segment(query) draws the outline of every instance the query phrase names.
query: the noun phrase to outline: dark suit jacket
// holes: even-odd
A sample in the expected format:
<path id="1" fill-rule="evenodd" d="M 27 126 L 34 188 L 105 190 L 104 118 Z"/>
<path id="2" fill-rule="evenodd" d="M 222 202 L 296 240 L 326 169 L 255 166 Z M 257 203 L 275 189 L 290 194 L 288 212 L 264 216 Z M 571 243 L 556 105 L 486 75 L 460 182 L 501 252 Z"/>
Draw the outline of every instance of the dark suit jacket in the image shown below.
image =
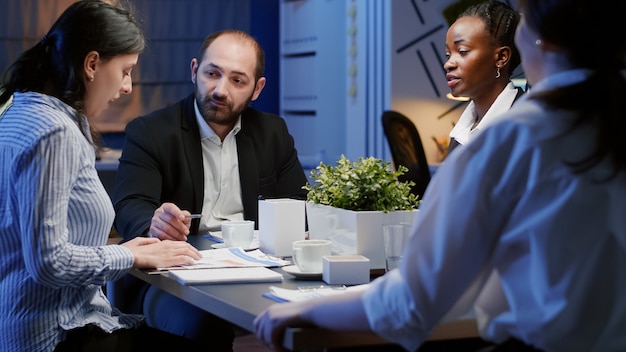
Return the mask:
<path id="1" fill-rule="evenodd" d="M 195 213 L 201 213 L 204 193 L 203 163 L 199 130 L 194 109 L 194 95 L 191 95 L 175 104 L 130 121 L 126 128 L 126 138 L 116 178 L 116 184 L 113 198 L 116 212 L 115 226 L 120 235 L 126 240 L 146 234 L 155 209 L 165 202 L 172 202 L 182 209 Z M 242 114 L 241 129 L 236 138 L 243 205 L 245 219 L 258 221 L 258 199 L 285 198 L 306 199 L 306 191 L 301 188 L 306 182 L 306 177 L 297 156 L 293 140 L 283 119 L 277 116 L 248 108 Z M 199 220 L 193 220 L 191 234 L 197 233 Z"/>

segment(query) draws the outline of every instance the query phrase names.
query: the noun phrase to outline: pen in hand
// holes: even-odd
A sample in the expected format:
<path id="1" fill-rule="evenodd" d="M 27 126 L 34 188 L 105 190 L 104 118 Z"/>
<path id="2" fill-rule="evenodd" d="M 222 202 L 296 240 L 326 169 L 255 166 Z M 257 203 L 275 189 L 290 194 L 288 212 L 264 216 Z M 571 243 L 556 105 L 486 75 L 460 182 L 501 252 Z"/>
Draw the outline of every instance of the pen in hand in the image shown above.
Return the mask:
<path id="1" fill-rule="evenodd" d="M 186 218 L 196 219 L 200 219 L 202 216 L 202 214 L 190 214 L 192 215 L 187 215 Z"/>

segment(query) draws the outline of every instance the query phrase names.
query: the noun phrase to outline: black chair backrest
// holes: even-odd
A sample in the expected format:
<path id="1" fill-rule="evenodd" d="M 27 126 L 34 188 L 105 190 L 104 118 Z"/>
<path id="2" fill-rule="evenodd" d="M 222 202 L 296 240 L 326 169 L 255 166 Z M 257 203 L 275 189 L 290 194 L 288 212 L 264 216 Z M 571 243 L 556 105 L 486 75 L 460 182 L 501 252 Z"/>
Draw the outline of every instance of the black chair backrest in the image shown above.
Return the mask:
<path id="1" fill-rule="evenodd" d="M 412 180 L 415 184 L 412 189 L 412 193 L 421 198 L 431 178 L 430 172 L 420 136 L 415 125 L 409 118 L 398 112 L 394 111 L 385 111 L 382 116 L 383 129 L 390 147 L 393 163 L 396 167 L 400 165 L 407 167 L 408 171 L 398 179 L 404 181 Z"/>

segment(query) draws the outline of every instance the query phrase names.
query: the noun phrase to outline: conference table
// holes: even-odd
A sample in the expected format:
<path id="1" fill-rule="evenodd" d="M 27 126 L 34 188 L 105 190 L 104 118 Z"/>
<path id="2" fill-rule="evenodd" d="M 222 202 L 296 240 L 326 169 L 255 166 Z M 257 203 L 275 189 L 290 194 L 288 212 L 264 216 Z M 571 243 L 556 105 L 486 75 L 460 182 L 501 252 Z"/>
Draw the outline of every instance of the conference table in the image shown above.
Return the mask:
<path id="1" fill-rule="evenodd" d="M 318 287 L 326 284 L 319 279 L 297 279 L 292 275 L 279 268 L 273 268 L 273 270 L 283 273 L 283 282 L 253 283 L 202 284 L 184 285 L 169 277 L 167 273 L 156 274 L 136 269 L 131 270 L 132 275 L 214 315 L 218 316 L 246 331 L 254 332 L 253 320 L 260 313 L 272 304 L 281 304 L 263 296 L 269 292 L 270 286 L 276 286 L 288 289 L 296 289 L 304 287 Z M 338 332 L 315 328 L 293 328 L 287 329 L 283 343 L 284 347 L 292 351 L 313 350 L 320 350 L 337 348 L 382 345 L 390 343 L 372 333 L 358 333 Z M 475 319 L 470 316 L 442 324 L 433 331 L 430 340 L 446 340 L 479 337 Z M 201 235 L 190 235 L 187 241 L 200 250 L 210 249 L 214 242 Z"/>

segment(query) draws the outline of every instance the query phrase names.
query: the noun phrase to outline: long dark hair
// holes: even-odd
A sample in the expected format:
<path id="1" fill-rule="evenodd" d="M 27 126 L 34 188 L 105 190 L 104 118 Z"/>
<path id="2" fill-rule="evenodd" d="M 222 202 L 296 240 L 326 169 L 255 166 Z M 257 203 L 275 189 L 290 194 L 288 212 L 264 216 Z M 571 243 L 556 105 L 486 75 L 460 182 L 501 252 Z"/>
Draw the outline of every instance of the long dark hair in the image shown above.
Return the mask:
<path id="1" fill-rule="evenodd" d="M 582 124 L 593 124 L 597 130 L 594 149 L 588 156 L 581 160 L 570 163 L 575 172 L 584 172 L 608 157 L 614 167 L 614 175 L 626 168 L 626 106 L 626 80 L 621 72 L 626 68 L 626 37 L 623 32 L 613 28 L 615 23 L 621 23 L 626 12 L 626 1 L 592 0 L 520 0 L 520 5 L 526 24 L 544 40 L 557 46 L 566 53 L 571 63 L 577 67 L 590 69 L 594 72 L 589 79 L 578 84 L 545 92 L 535 97 L 549 108 L 567 109 L 579 112 L 579 117 L 572 129 Z M 584 23 L 594 23 L 585 27 Z"/>
<path id="2" fill-rule="evenodd" d="M 491 0 L 473 5 L 468 8 L 459 15 L 459 17 L 478 17 L 484 22 L 487 30 L 497 46 L 508 46 L 511 50 L 511 57 L 507 66 L 507 73 L 510 78 L 513 72 L 521 63 L 521 58 L 517 47 L 514 40 L 516 29 L 520 21 L 520 14 L 507 4 L 503 2 L 495 0 Z"/>
<path id="3" fill-rule="evenodd" d="M 78 114 L 82 114 L 86 90 L 83 66 L 84 59 L 89 52 L 96 50 L 104 61 L 119 55 L 141 53 L 145 46 L 145 38 L 138 23 L 129 10 L 97 0 L 82 0 L 74 3 L 66 9 L 43 38 L 31 48 L 24 52 L 5 72 L 0 95 L 0 106 L 6 102 L 14 92 L 38 92 L 53 96 L 76 109 Z M 77 122 L 81 125 L 81 119 L 77 117 Z"/>

